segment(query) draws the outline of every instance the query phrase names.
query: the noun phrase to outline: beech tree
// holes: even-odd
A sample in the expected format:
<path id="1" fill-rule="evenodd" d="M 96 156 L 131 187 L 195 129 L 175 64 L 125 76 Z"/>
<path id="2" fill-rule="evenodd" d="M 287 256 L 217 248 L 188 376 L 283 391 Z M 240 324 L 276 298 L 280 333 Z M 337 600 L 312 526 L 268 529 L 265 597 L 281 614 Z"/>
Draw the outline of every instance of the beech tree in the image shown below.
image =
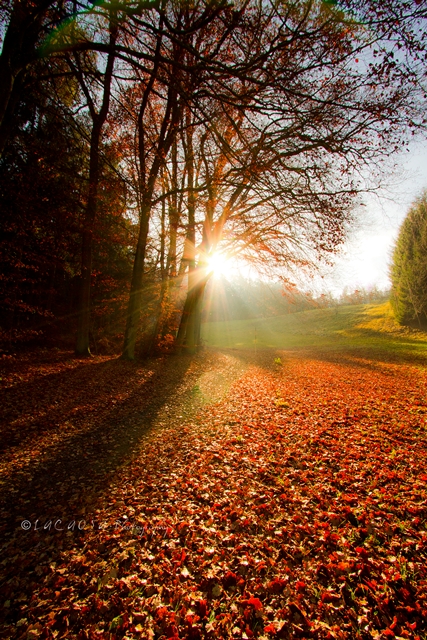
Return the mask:
<path id="1" fill-rule="evenodd" d="M 257 59 L 259 66 L 253 66 L 242 82 L 243 91 L 238 91 L 239 75 L 233 78 L 233 102 L 239 110 L 238 115 L 226 104 L 235 134 L 231 143 L 223 144 L 226 137 L 215 118 L 207 117 L 203 127 L 220 140 L 221 176 L 213 169 L 216 195 L 212 200 L 212 182 L 208 175 L 204 176 L 209 206 L 198 196 L 205 208 L 204 221 L 199 223 L 199 245 L 191 261 L 194 266 L 199 255 L 199 270 L 192 266 L 189 275 L 189 289 L 177 342 L 193 351 L 199 340 L 200 299 L 207 279 L 206 256 L 212 248 L 209 238 L 215 237 L 214 246 L 224 242 L 224 230 L 227 236 L 229 252 L 239 252 L 258 264 L 266 261 L 288 266 L 311 266 L 320 257 L 333 253 L 342 242 L 352 218 L 351 205 L 360 190 L 364 187 L 362 175 L 364 168 L 393 152 L 404 134 L 408 122 L 413 126 L 418 113 L 412 101 L 417 94 L 406 75 L 407 61 L 394 73 L 383 66 L 365 64 L 373 44 L 372 36 L 357 24 L 319 3 L 290 4 L 270 15 L 264 3 L 252 24 L 248 19 L 245 34 L 235 34 L 235 42 L 251 42 L 264 43 L 269 55 L 264 57 L 258 43 Z M 205 134 L 199 134 L 205 145 L 199 145 L 206 164 L 208 151 Z M 271 42 L 279 43 L 273 52 L 269 48 Z M 362 54 L 366 61 L 358 67 Z M 266 58 L 272 67 L 263 66 Z"/>
<path id="2" fill-rule="evenodd" d="M 204 58 L 212 54 L 218 44 L 213 34 L 213 24 L 223 12 L 223 5 L 213 2 L 206 2 L 191 9 L 185 5 L 173 7 L 166 3 L 158 11 L 158 16 L 143 25 L 149 30 L 143 45 L 152 49 L 152 63 L 150 69 L 142 68 L 144 76 L 141 83 L 142 94 L 137 118 L 138 164 L 139 235 L 136 249 L 123 351 L 123 358 L 133 359 L 142 303 L 144 272 L 149 226 L 157 193 L 161 184 L 159 179 L 167 157 L 178 135 L 186 103 L 206 80 L 206 65 Z M 156 106 L 156 118 L 151 117 L 154 129 L 149 136 L 147 122 L 154 102 Z M 139 19 L 134 18 L 135 24 L 141 27 Z M 144 52 L 140 52 L 139 57 L 147 57 Z"/>
<path id="3" fill-rule="evenodd" d="M 137 161 L 138 171 L 138 188 L 139 232 L 133 269 L 123 350 L 123 358 L 133 359 L 142 303 L 144 270 L 150 219 L 153 205 L 153 197 L 160 171 L 175 138 L 180 115 L 181 105 L 177 88 L 177 78 L 173 75 L 171 67 L 161 70 L 168 75 L 162 87 L 158 81 L 162 54 L 163 26 L 164 18 L 161 14 L 158 25 L 159 31 L 156 38 L 154 62 L 144 85 L 140 84 L 141 92 L 136 122 L 138 145 Z M 145 127 L 147 114 L 155 98 L 159 114 L 158 123 L 153 123 L 157 135 L 154 140 L 147 139 Z M 170 53 L 173 59 L 181 54 L 179 46 L 173 45 Z"/>

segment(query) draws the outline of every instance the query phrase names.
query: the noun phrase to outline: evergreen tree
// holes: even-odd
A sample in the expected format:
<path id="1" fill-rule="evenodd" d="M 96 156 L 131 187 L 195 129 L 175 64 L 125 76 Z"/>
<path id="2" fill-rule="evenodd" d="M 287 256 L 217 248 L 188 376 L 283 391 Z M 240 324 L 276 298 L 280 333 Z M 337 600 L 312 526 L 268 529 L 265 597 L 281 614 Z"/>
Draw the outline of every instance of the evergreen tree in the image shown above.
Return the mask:
<path id="1" fill-rule="evenodd" d="M 427 321 L 427 189 L 414 203 L 408 213 L 400 229 L 392 257 L 391 274 L 392 285 L 391 296 L 391 303 L 397 321 L 402 324 L 411 324 L 415 322 L 420 326 L 425 325 Z"/>

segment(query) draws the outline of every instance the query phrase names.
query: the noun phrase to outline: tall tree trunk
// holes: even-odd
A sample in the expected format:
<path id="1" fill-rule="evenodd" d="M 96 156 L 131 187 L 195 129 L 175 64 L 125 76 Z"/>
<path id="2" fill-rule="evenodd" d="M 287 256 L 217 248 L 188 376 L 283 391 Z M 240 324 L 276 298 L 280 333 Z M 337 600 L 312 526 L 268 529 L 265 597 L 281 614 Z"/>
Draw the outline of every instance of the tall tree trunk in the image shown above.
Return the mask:
<path id="1" fill-rule="evenodd" d="M 133 360 L 135 356 L 135 348 L 140 318 L 143 294 L 144 266 L 151 209 L 150 204 L 144 204 L 142 208 L 140 220 L 140 228 L 132 275 L 130 295 L 127 315 L 127 319 L 122 356 L 122 359 Z"/>
<path id="2" fill-rule="evenodd" d="M 108 58 L 104 76 L 102 102 L 99 112 L 96 112 L 95 104 L 87 87 L 80 67 L 73 67 L 86 96 L 93 123 L 92 128 L 90 149 L 88 198 L 85 215 L 82 236 L 81 276 L 79 294 L 77 335 L 75 353 L 79 356 L 90 356 L 90 308 L 91 286 L 93 243 L 93 234 L 98 205 L 98 192 L 100 176 L 100 147 L 102 130 L 108 116 L 115 56 L 114 46 L 117 38 L 118 26 L 116 16 L 111 13 L 110 22 L 110 37 L 109 42 L 111 49 Z"/>
<path id="3" fill-rule="evenodd" d="M 13 92 L 15 79 L 15 75 L 11 69 L 10 62 L 3 53 L 0 57 L 0 145 L 0 156 L 3 151 L 8 136 L 7 125 L 3 122 L 8 111 L 10 100 Z"/>
<path id="4" fill-rule="evenodd" d="M 194 270 L 194 278 L 200 280 L 196 283 L 193 282 L 188 291 L 183 311 L 177 338 L 177 346 L 179 350 L 193 354 L 201 347 L 201 316 L 203 304 L 204 293 L 209 276 L 199 272 L 203 270 Z"/>
<path id="5" fill-rule="evenodd" d="M 21 97 L 24 87 L 24 83 L 29 65 L 36 60 L 36 44 L 39 37 L 42 22 L 48 8 L 52 4 L 51 0 L 36 3 L 14 0 L 8 26 L 4 34 L 2 50 L 0 57 L 0 158 L 3 152 L 11 131 L 11 125 L 16 107 Z"/>
<path id="6" fill-rule="evenodd" d="M 15 83 L 19 73 L 23 79 L 24 73 L 22 66 L 23 51 L 25 42 L 25 33 L 28 29 L 28 23 L 25 29 L 25 7 L 19 3 L 16 3 L 12 11 L 10 22 L 6 31 L 3 42 L 2 52 L 0 56 L 0 156 L 1 156 L 10 132 L 10 120 L 14 105 L 12 104 L 17 102 L 21 93 L 22 83 Z M 35 43 L 28 42 L 28 47 Z M 30 41 L 30 34 L 26 36 Z"/>
<path id="7" fill-rule="evenodd" d="M 151 342 L 150 351 L 153 352 L 156 348 L 158 341 L 164 336 L 169 314 L 169 301 L 171 293 L 170 271 L 173 260 L 170 243 L 167 258 L 166 255 L 166 199 L 164 198 L 162 202 L 161 225 L 160 267 L 161 273 L 161 285 L 159 298 L 156 310 L 156 319 Z M 172 146 L 172 157 L 176 156 L 176 140 Z M 163 187 L 163 197 L 167 191 L 166 178 Z M 175 231 L 175 246 L 174 251 L 176 255 L 176 228 Z M 169 221 L 171 218 L 171 207 L 169 207 Z M 172 234 L 171 227 L 169 227 L 170 239 Z"/>
<path id="8" fill-rule="evenodd" d="M 101 126 L 97 122 L 97 126 L 93 127 L 91 139 L 89 174 L 89 191 L 82 236 L 81 274 L 78 313 L 78 322 L 76 346 L 75 351 L 77 356 L 90 356 L 90 348 L 89 344 L 90 332 L 90 301 L 93 245 L 93 230 L 97 209 L 97 204 L 99 177 L 99 165 Z"/>
<path id="9" fill-rule="evenodd" d="M 177 257 L 176 253 L 177 249 L 177 238 L 179 221 L 181 216 L 180 208 L 178 205 L 178 159 L 177 142 L 175 139 L 172 148 L 171 158 L 172 164 L 172 178 L 171 185 L 172 193 L 171 200 L 169 204 L 169 210 L 168 214 L 169 218 L 169 247 L 167 263 L 167 271 L 170 277 L 171 278 L 175 278 L 177 273 Z"/>
<path id="10" fill-rule="evenodd" d="M 161 35 L 159 37 L 155 62 L 150 80 L 144 92 L 138 119 L 138 146 L 142 200 L 139 235 L 132 275 L 130 295 L 122 356 L 123 359 L 133 360 L 135 356 L 135 349 L 140 319 L 143 293 L 144 267 L 153 195 L 158 176 L 177 134 L 177 126 L 181 116 L 181 107 L 178 97 L 177 88 L 172 77 L 168 89 L 168 96 L 155 155 L 149 173 L 146 168 L 146 156 L 144 122 L 144 116 L 157 72 L 160 51 Z"/>
<path id="11" fill-rule="evenodd" d="M 207 277 L 200 286 L 196 302 L 195 314 L 194 325 L 194 343 L 195 349 L 200 349 L 202 346 L 201 332 L 202 316 L 203 304 L 205 291 L 207 282 Z"/>
<path id="12" fill-rule="evenodd" d="M 6 100 L 3 95 L 0 101 L 0 108 L 2 112 L 0 119 L 0 158 L 3 153 L 11 132 L 12 130 L 14 120 L 13 116 L 16 107 L 22 94 L 22 91 L 26 75 L 25 70 L 21 70 L 13 79 L 13 85 L 10 91 L 6 90 L 8 94 Z M 2 78 L 0 81 L 0 95 L 1 97 L 3 84 L 8 84 L 8 79 Z"/>
<path id="13" fill-rule="evenodd" d="M 195 216 L 196 204 L 194 190 L 194 160 L 193 137 L 193 128 L 191 125 L 191 114 L 187 109 L 186 118 L 186 136 L 183 142 L 185 150 L 186 160 L 188 199 L 187 205 L 188 207 L 188 225 L 184 248 L 184 253 L 180 268 L 181 273 L 188 265 L 188 291 L 176 340 L 176 345 L 179 351 L 186 345 L 189 329 L 189 325 L 192 321 L 194 307 L 196 303 L 195 288 L 197 283 L 196 266 L 196 239 Z"/>

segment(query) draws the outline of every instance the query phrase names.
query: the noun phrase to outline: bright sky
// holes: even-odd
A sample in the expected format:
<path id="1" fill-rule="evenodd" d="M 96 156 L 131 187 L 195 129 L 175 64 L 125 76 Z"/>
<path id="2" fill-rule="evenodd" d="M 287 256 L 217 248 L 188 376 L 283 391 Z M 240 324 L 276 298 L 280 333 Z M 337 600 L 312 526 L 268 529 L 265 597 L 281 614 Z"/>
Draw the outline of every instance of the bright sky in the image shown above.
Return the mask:
<path id="1" fill-rule="evenodd" d="M 411 144 L 410 149 L 393 159 L 396 169 L 391 173 L 384 173 L 383 183 L 384 187 L 381 193 L 364 197 L 364 205 L 360 210 L 360 221 L 357 228 L 352 231 L 351 236 L 340 254 L 335 259 L 335 267 L 323 269 L 323 277 L 315 277 L 297 284 L 304 290 L 309 289 L 315 293 L 330 292 L 335 295 L 340 295 L 345 287 L 352 291 L 359 288 L 370 289 L 375 286 L 380 290 L 388 289 L 390 285 L 388 274 L 391 254 L 401 224 L 414 200 L 427 186 L 427 144 L 423 141 Z M 239 275 L 256 279 L 259 275 L 246 265 L 232 260 L 228 260 L 222 255 L 215 255 L 211 267 L 217 277 L 232 278 Z"/>
<path id="2" fill-rule="evenodd" d="M 352 290 L 361 287 L 368 289 L 376 285 L 379 289 L 387 289 L 390 285 L 388 274 L 391 253 L 401 224 L 414 200 L 427 185 L 427 145 L 421 141 L 395 159 L 398 168 L 393 176 L 385 176 L 383 180 L 389 184 L 379 197 L 373 196 L 365 197 L 364 202 L 366 206 L 361 208 L 363 218 L 359 229 L 355 230 L 346 245 L 342 254 L 336 258 L 334 268 L 327 270 L 323 279 L 315 279 L 315 290 L 329 290 L 338 295 L 345 286 Z"/>

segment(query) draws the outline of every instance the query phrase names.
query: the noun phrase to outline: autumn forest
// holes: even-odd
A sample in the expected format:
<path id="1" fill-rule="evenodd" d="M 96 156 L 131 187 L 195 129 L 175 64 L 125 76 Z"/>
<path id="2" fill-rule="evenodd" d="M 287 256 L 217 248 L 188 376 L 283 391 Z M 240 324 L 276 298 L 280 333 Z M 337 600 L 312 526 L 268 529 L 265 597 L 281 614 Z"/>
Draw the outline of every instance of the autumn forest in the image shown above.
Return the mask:
<path id="1" fill-rule="evenodd" d="M 356 224 L 365 194 L 378 192 L 400 151 L 425 136 L 427 121 L 427 6 L 424 0 L 379 3 L 375 0 L 98 0 L 0 0 L 0 345 L 1 485 L 0 638 L 191 640 L 241 638 L 427 638 L 426 305 L 407 312 L 412 301 L 426 299 L 427 197 L 421 195 L 394 253 L 399 259 L 391 296 L 377 289 L 313 296 L 300 288 L 301 279 L 332 263 Z M 415 295 L 408 265 L 413 258 L 418 277 Z"/>

